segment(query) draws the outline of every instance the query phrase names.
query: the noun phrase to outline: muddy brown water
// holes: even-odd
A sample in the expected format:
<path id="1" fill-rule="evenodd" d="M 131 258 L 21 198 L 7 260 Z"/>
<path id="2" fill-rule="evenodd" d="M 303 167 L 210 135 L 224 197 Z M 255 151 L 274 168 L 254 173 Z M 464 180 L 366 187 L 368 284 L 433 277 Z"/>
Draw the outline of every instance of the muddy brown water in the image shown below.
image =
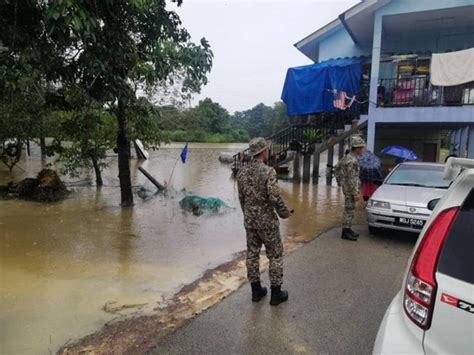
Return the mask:
<path id="1" fill-rule="evenodd" d="M 109 157 L 110 167 L 104 173 L 105 186 L 99 190 L 87 184 L 84 176 L 79 179 L 65 179 L 74 194 L 60 203 L 44 204 L 13 200 L 0 200 L 0 354 L 46 354 L 57 351 L 59 347 L 97 330 L 107 322 L 132 315 L 153 313 L 155 308 L 162 307 L 183 286 L 200 278 L 205 271 L 233 259 L 234 255 L 245 248 L 245 236 L 235 182 L 231 176 L 230 167 L 218 161 L 219 152 L 237 152 L 246 145 L 220 145 L 190 144 L 186 165 L 178 162 L 170 184 L 174 190 L 166 196 L 158 195 L 145 201 L 135 195 L 135 208 L 126 209 L 118 208 L 120 199 L 115 157 Z M 321 184 L 294 184 L 289 181 L 280 181 L 284 199 L 296 211 L 294 217 L 282 223 L 282 236 L 295 242 L 304 242 L 312 239 L 323 231 L 338 224 L 342 210 L 342 192 L 336 187 L 326 186 L 322 177 Z M 140 164 L 161 182 L 167 180 L 183 145 L 173 144 L 151 153 L 150 161 L 141 162 L 131 160 L 133 185 L 155 190 L 137 168 Z M 189 193 L 221 198 L 232 208 L 224 212 L 197 217 L 181 211 L 178 201 Z M 0 167 L 0 184 L 34 175 L 41 167 L 38 151 L 34 148 L 32 156 L 20 164 L 22 170 L 16 168 L 12 174 Z M 326 166 L 323 157 L 321 167 Z"/>

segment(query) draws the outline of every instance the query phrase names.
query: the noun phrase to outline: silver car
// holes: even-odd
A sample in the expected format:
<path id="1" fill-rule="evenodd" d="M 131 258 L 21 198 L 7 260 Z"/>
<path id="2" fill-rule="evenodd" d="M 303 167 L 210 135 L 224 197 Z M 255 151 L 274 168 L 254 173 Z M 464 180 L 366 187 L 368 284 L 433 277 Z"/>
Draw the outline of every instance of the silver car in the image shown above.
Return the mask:
<path id="1" fill-rule="evenodd" d="M 450 158 L 446 166 L 446 174 L 448 178 L 456 178 L 444 196 L 438 203 L 420 235 L 408 263 L 408 267 L 400 290 L 388 308 L 379 329 L 372 354 L 474 354 L 474 189 L 474 160 L 468 159 Z"/>
<path id="2" fill-rule="evenodd" d="M 448 189 L 450 182 L 443 179 L 443 174 L 444 164 L 430 163 L 402 163 L 397 166 L 387 177 L 384 182 L 370 198 L 366 209 L 369 229 L 372 234 L 376 234 L 381 228 L 386 228 L 419 233 L 422 229 L 431 214 L 431 210 L 429 204 L 441 198 Z"/>

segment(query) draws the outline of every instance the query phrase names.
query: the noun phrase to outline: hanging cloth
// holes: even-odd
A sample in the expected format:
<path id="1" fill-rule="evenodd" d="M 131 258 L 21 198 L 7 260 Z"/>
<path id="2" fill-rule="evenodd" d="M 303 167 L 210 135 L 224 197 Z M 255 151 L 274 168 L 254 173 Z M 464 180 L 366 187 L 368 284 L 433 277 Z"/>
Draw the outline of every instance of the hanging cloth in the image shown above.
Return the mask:
<path id="1" fill-rule="evenodd" d="M 346 109 L 345 102 L 345 93 L 342 91 L 335 95 L 335 99 L 333 100 L 333 104 L 335 108 L 337 108 L 341 110 L 345 110 Z"/>
<path id="2" fill-rule="evenodd" d="M 431 68 L 431 84 L 437 86 L 453 86 L 463 84 L 474 80 L 474 48 L 454 52 L 434 54 L 432 55 Z"/>
<path id="3" fill-rule="evenodd" d="M 281 97 L 287 106 L 287 113 L 289 116 L 310 114 L 324 112 L 336 112 L 340 109 L 334 106 L 334 100 L 343 98 L 335 98 L 332 90 L 343 91 L 351 95 L 357 94 L 360 90 L 362 58 L 347 58 L 345 59 L 332 59 L 319 63 L 298 67 L 288 69 Z"/>
<path id="4" fill-rule="evenodd" d="M 345 110 L 351 107 L 351 106 L 354 102 L 356 98 L 355 96 L 349 97 L 344 91 L 340 91 L 340 92 L 334 94 L 334 98 L 333 103 L 334 107 L 339 109 L 341 110 Z M 346 99 L 350 100 L 348 104 L 346 104 Z"/>

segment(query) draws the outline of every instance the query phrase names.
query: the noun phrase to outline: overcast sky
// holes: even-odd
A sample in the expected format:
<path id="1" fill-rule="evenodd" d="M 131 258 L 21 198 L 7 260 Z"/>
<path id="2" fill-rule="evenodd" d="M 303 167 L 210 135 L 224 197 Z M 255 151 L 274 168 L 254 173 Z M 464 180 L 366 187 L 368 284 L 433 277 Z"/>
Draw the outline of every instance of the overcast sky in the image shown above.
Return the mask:
<path id="1" fill-rule="evenodd" d="M 261 102 L 270 105 L 279 100 L 287 68 L 312 63 L 309 59 L 299 52 L 293 45 L 298 41 L 334 19 L 340 14 L 360 1 L 357 0 L 185 0 L 177 11 L 195 42 L 204 37 L 209 41 L 214 53 L 214 62 L 208 85 L 202 89 L 202 93 L 196 96 L 194 102 L 206 97 L 218 102 L 231 112 L 245 110 L 250 108 Z"/>

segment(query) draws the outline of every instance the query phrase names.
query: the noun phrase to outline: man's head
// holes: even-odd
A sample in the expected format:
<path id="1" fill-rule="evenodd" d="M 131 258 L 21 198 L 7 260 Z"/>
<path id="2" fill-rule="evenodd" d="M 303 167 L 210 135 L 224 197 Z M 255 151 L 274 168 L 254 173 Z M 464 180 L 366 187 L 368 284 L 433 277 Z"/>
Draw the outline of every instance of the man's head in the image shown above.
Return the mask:
<path id="1" fill-rule="evenodd" d="M 357 136 L 353 136 L 351 140 L 351 149 L 354 154 L 358 156 L 362 155 L 364 152 L 365 146 L 366 146 L 364 141 L 361 137 Z"/>
<path id="2" fill-rule="evenodd" d="M 259 159 L 265 162 L 268 161 L 269 157 L 269 152 L 270 146 L 268 142 L 263 138 L 262 137 L 259 137 L 252 139 L 249 144 L 250 154 L 253 158 Z"/>

